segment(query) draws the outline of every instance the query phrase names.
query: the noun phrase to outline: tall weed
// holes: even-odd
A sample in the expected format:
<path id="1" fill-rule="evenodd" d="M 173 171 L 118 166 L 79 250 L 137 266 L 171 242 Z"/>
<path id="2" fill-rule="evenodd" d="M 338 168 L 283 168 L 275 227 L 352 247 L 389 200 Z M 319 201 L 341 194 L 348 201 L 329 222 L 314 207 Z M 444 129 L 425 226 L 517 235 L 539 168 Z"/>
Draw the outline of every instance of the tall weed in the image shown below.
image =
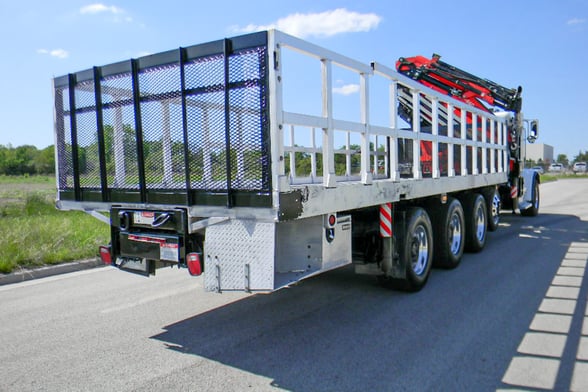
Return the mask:
<path id="1" fill-rule="evenodd" d="M 0 178 L 0 273 L 8 273 L 21 268 L 30 268 L 50 264 L 55 264 L 95 257 L 99 245 L 108 243 L 110 238 L 109 226 L 80 211 L 60 211 L 55 208 L 53 182 L 32 177 L 29 181 L 10 179 L 10 187 L 3 183 L 4 178 Z M 40 182 L 42 189 L 37 186 Z"/>

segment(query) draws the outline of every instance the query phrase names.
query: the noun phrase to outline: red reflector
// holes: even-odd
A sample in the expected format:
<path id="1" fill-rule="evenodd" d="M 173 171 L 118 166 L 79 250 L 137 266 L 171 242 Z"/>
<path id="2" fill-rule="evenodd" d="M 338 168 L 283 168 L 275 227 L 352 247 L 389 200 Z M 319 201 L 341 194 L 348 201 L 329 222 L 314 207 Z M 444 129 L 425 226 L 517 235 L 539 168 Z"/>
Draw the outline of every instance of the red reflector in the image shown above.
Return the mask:
<path id="1" fill-rule="evenodd" d="M 328 223 L 330 227 L 334 227 L 336 223 L 336 216 L 334 215 L 329 215 L 328 222 Z"/>
<path id="2" fill-rule="evenodd" d="M 518 194 L 518 190 L 517 186 L 512 186 L 511 189 L 510 194 L 511 198 L 516 198 Z"/>
<path id="3" fill-rule="evenodd" d="M 100 246 L 99 249 L 99 254 L 101 259 L 103 263 L 108 265 L 112 264 L 112 258 L 109 246 Z"/>
<path id="4" fill-rule="evenodd" d="M 187 256 L 187 265 L 190 275 L 194 276 L 198 276 L 202 274 L 202 265 L 199 253 L 189 253 Z"/>

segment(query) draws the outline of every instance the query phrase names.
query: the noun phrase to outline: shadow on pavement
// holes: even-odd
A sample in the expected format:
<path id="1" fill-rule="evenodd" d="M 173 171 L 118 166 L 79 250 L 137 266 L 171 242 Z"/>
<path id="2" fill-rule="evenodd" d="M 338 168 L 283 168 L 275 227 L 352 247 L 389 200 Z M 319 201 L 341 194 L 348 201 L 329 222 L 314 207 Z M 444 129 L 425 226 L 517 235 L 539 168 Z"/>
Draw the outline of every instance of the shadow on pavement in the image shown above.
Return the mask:
<path id="1" fill-rule="evenodd" d="M 501 383 L 514 357 L 522 355 L 519 345 L 530 327 L 572 243 L 588 243 L 588 224 L 573 216 L 544 214 L 532 219 L 504 214 L 500 230 L 490 234 L 485 250 L 478 254 L 466 254 L 460 266 L 454 270 L 434 270 L 427 286 L 420 293 L 406 294 L 381 288 L 373 277 L 355 275 L 352 268 L 348 267 L 326 273 L 287 289 L 265 295 L 254 295 L 244 300 L 162 327 L 166 331 L 152 337 L 178 352 L 205 358 L 274 380 L 272 385 L 290 390 L 491 390 L 514 387 L 524 388 L 529 386 Z M 558 386 L 569 388 L 575 362 L 586 307 L 587 283 L 583 278 L 569 333 L 568 343 L 560 358 Z M 185 371 L 198 378 L 198 368 L 190 368 Z"/>

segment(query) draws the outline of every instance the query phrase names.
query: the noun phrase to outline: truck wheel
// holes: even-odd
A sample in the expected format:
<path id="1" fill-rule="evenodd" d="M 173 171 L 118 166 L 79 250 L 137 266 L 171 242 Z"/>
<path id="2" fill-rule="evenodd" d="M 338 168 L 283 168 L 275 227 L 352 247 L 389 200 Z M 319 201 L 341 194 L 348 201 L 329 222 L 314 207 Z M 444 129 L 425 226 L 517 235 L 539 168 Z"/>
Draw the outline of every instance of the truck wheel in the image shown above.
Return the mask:
<path id="1" fill-rule="evenodd" d="M 532 181 L 534 182 L 533 186 L 532 199 L 532 206 L 524 210 L 521 210 L 521 215 L 526 216 L 533 217 L 538 215 L 539 209 L 540 199 L 539 182 L 535 179 Z"/>
<path id="2" fill-rule="evenodd" d="M 484 197 L 481 194 L 473 193 L 467 195 L 464 202 L 465 222 L 466 235 L 465 250 L 472 252 L 479 252 L 484 248 L 487 234 L 487 209 Z"/>
<path id="3" fill-rule="evenodd" d="M 485 197 L 488 210 L 487 217 L 488 215 L 488 231 L 492 232 L 497 230 L 500 222 L 501 198 L 499 192 L 495 189 L 491 189 L 483 193 Z"/>
<path id="4" fill-rule="evenodd" d="M 418 291 L 423 288 L 426 283 L 429 276 L 432 262 L 433 250 L 432 226 L 429 216 L 423 208 L 410 208 L 407 213 L 407 222 L 405 231 L 401 234 L 400 243 L 399 256 L 405 265 L 406 279 L 401 279 L 393 278 L 386 276 L 379 276 L 380 283 L 387 287 L 399 290 L 414 292 Z"/>
<path id="5" fill-rule="evenodd" d="M 461 204 L 458 199 L 448 198 L 447 203 L 436 207 L 433 213 L 434 243 L 434 265 L 443 268 L 451 269 L 458 266 L 463 255 L 465 239 L 464 235 L 465 227 L 464 212 Z"/>

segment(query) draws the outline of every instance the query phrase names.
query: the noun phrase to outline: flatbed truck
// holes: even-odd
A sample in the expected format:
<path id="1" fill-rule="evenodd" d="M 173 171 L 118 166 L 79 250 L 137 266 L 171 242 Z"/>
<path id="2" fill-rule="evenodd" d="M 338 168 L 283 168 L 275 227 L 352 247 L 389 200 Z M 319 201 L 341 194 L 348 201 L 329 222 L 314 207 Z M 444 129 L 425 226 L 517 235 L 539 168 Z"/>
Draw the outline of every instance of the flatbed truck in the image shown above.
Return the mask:
<path id="1" fill-rule="evenodd" d="M 484 248 L 489 232 L 498 229 L 501 207 L 532 216 L 539 214 L 539 174 L 524 168 L 524 144 L 537 138 L 537 122 L 522 118 L 520 89 L 500 89 L 456 68 L 448 74 L 433 68 L 438 58 L 420 63 L 402 58 L 395 69 L 376 62 L 364 63 L 273 29 L 196 45 L 80 71 L 54 78 L 57 208 L 86 211 L 111 226 L 111 242 L 98 250 L 103 262 L 148 276 L 164 265 L 182 267 L 195 276 L 203 275 L 206 291 L 240 290 L 258 292 L 275 290 L 328 270 L 353 263 L 356 272 L 375 275 L 383 285 L 414 292 L 425 286 L 433 265 L 455 269 L 466 251 L 477 252 Z M 491 93 L 511 93 L 515 108 L 489 100 L 481 107 L 465 99 L 467 94 L 488 95 L 480 86 L 466 81 L 481 83 Z M 340 95 L 342 81 L 350 80 L 351 95 Z M 457 91 L 466 86 L 468 94 Z"/>

